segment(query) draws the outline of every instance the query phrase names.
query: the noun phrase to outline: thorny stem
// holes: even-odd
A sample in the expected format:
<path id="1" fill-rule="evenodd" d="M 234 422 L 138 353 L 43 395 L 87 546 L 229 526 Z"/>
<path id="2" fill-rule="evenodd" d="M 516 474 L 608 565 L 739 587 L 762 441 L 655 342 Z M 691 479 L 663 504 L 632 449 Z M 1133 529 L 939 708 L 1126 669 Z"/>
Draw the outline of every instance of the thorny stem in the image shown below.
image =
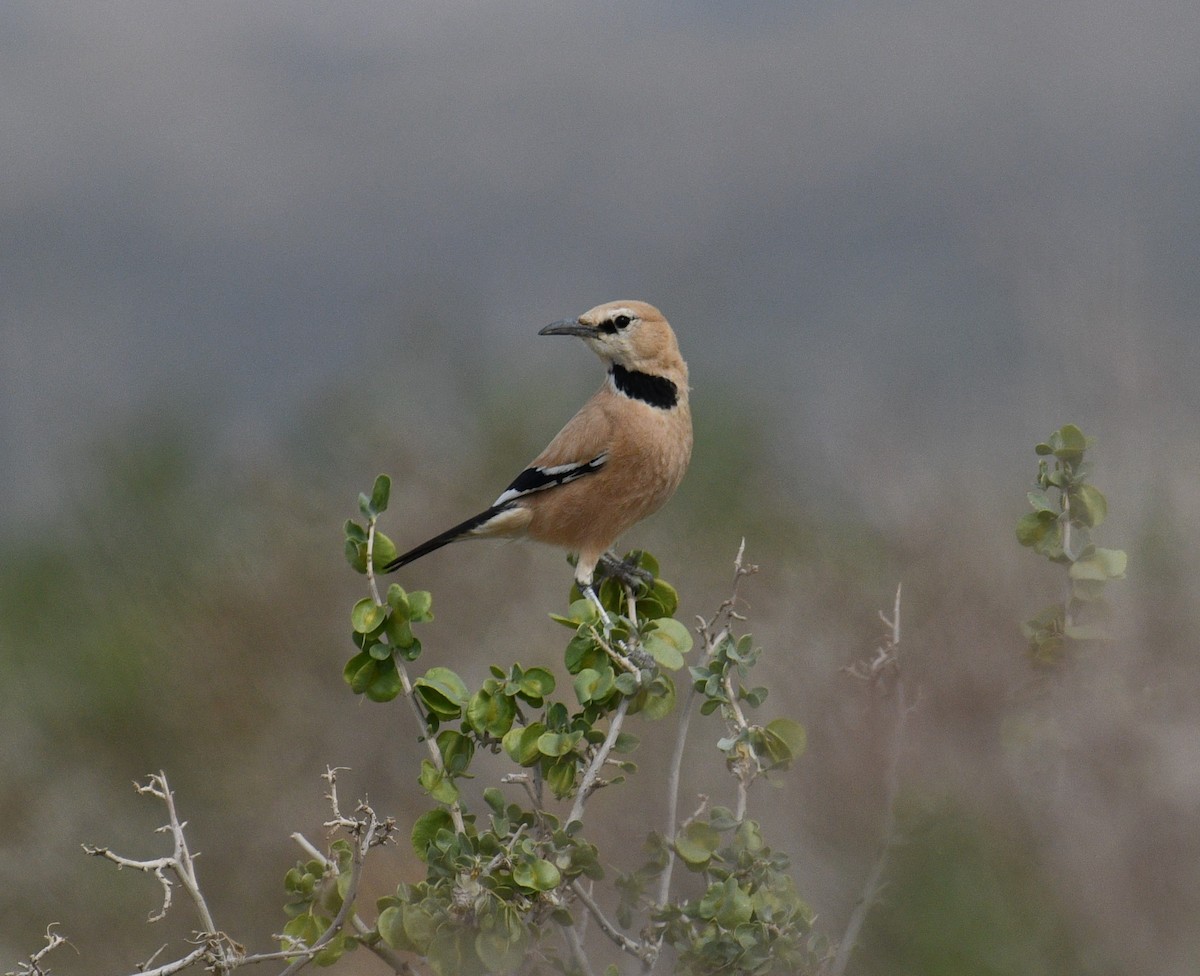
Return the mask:
<path id="1" fill-rule="evenodd" d="M 18 970 L 5 974 L 5 976 L 48 976 L 50 970 L 42 968 L 41 963 L 50 953 L 63 944 L 70 944 L 65 937 L 53 931 L 54 927 L 60 923 L 54 922 L 47 926 L 45 934 L 46 944 L 39 950 L 29 956 L 27 961 L 18 964 Z"/>
<path id="2" fill-rule="evenodd" d="M 571 811 L 567 819 L 568 823 L 581 820 L 586 803 L 596 786 L 596 782 L 600 771 L 606 762 L 620 732 L 630 704 L 630 697 L 622 696 L 611 718 L 608 731 L 602 743 L 593 756 L 581 779 Z M 635 598 L 631 587 L 626 586 L 627 607 L 632 633 L 637 634 L 638 623 Z M 619 656 L 608 646 L 606 641 L 600 641 L 611 656 Z M 637 668 L 626 662 L 636 672 Z"/>
<path id="3" fill-rule="evenodd" d="M 441 754 L 434 739 L 428 733 L 429 724 L 415 696 L 413 685 L 404 663 L 400 656 L 393 652 L 393 658 L 400 678 L 404 696 L 408 702 L 416 719 L 432 763 L 439 772 L 444 774 L 445 769 Z M 373 517 L 368 520 L 367 533 L 367 542 L 366 573 L 372 598 L 377 606 L 383 606 L 384 602 L 381 598 L 376 582 L 373 565 L 373 548 L 376 530 L 376 519 Z M 455 800 L 449 806 L 449 812 L 458 834 L 465 833 L 466 829 L 460 804 Z"/>
<path id="4" fill-rule="evenodd" d="M 675 860 L 674 844 L 678 828 L 678 804 L 682 767 L 693 704 L 696 693 L 694 685 L 690 683 L 688 693 L 680 713 L 673 752 L 668 774 L 666 828 L 664 832 L 667 852 L 667 863 L 660 877 L 656 902 L 661 906 L 667 905 Z M 709 620 L 700 619 L 697 630 L 704 644 L 705 660 L 711 659 L 717 648 L 726 638 L 734 621 L 741 618 L 734 608 L 738 600 L 741 580 L 757 571 L 757 566 L 744 563 L 745 538 L 740 543 L 734 562 L 734 572 L 732 592 Z"/>
<path id="5" fill-rule="evenodd" d="M 579 969 L 585 976 L 594 976 L 594 971 L 591 966 L 583 942 L 581 934 L 572 926 L 563 926 L 561 930 L 564 938 Z"/>
<path id="6" fill-rule="evenodd" d="M 346 828 L 356 840 L 353 847 L 350 878 L 339 911 L 325 931 L 313 944 L 304 949 L 304 955 L 294 960 L 283 972 L 282 976 L 291 976 L 309 963 L 318 951 L 339 934 L 353 911 L 366 854 L 373 845 L 385 841 L 393 825 L 389 822 L 380 823 L 371 809 L 360 803 L 359 813 L 364 815 L 362 820 L 352 820 L 343 816 L 340 811 L 336 788 L 336 769 L 328 768 L 325 777 L 330 786 L 328 796 L 335 819 L 326 825 Z M 382 828 L 383 838 L 377 842 L 376 833 Z"/>
<path id="7" fill-rule="evenodd" d="M 644 962 L 650 962 L 657 951 L 657 947 L 648 947 L 626 936 L 604 915 L 603 911 L 584 886 L 576 879 L 571 885 L 572 892 L 579 898 L 602 931 L 619 947 L 625 952 L 638 958 Z"/>
<path id="8" fill-rule="evenodd" d="M 612 717 L 607 735 L 590 762 L 579 785 L 571 811 L 566 822 L 581 821 L 585 804 L 596 786 L 596 780 L 619 734 L 630 703 L 630 698 L 623 695 Z"/>
<path id="9" fill-rule="evenodd" d="M 195 872 L 194 855 L 190 852 L 184 834 L 186 823 L 179 820 L 170 788 L 164 772 L 151 775 L 146 784 L 134 786 L 140 794 L 153 796 L 163 801 L 168 813 L 168 824 L 159 828 L 159 832 L 170 833 L 173 840 L 173 854 L 168 857 L 139 861 L 123 857 L 106 848 L 83 847 L 87 853 L 105 858 L 120 866 L 155 874 L 163 888 L 164 898 L 162 909 L 148 920 L 153 922 L 163 919 L 171 903 L 171 881 L 167 876 L 167 871 L 174 875 L 190 897 L 200 918 L 205 944 L 193 960 L 210 956 L 212 972 L 228 973 L 239 965 L 241 953 L 217 927 L 199 886 Z M 182 967 L 177 961 L 153 971 L 160 976 L 179 971 Z"/>
<path id="10" fill-rule="evenodd" d="M 896 805 L 900 787 L 899 770 L 905 736 L 907 719 L 914 706 L 908 703 L 904 681 L 896 680 L 896 712 L 889 758 L 885 779 L 884 815 L 879 852 L 866 879 L 829 968 L 824 976 L 843 976 L 867 917 L 884 888 L 883 877 L 890 853 L 896 841 Z M 880 612 L 880 618 L 890 630 L 869 666 L 864 668 L 858 665 L 846 670 L 853 675 L 871 681 L 874 688 L 880 689 L 886 674 L 899 671 L 898 654 L 901 636 L 900 616 L 901 588 L 898 584 L 891 619 Z"/>

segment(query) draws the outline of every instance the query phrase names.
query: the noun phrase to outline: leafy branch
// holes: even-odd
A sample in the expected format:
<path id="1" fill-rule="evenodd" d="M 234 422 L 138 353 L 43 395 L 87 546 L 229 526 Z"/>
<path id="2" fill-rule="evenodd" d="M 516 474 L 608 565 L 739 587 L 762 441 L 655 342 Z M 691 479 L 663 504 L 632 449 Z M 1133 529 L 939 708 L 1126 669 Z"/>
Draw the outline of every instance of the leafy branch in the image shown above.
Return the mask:
<path id="1" fill-rule="evenodd" d="M 1080 642 L 1107 639 L 1109 608 L 1102 594 L 1108 581 L 1124 578 L 1128 558 L 1123 550 L 1098 547 L 1093 540 L 1094 530 L 1107 518 L 1108 506 L 1104 494 L 1089 481 L 1092 467 L 1084 458 L 1093 441 L 1076 426 L 1068 423 L 1034 448 L 1039 460 L 1035 488 L 1026 494 L 1032 510 L 1019 520 L 1015 531 L 1019 542 L 1052 562 L 1067 566 L 1066 592 L 1062 600 L 1044 609 L 1023 626 L 1032 661 L 1039 666 L 1056 666 Z"/>

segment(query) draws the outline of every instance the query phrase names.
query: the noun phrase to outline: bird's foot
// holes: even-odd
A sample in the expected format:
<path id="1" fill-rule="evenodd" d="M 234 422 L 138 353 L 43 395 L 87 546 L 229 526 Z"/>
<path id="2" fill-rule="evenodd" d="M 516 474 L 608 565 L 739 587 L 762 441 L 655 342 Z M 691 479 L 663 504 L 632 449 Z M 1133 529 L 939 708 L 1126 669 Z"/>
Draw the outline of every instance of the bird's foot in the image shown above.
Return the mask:
<path id="1" fill-rule="evenodd" d="M 596 569 L 601 576 L 614 579 L 632 588 L 636 591 L 639 586 L 652 587 L 654 580 L 654 574 L 639 566 L 634 559 L 620 559 L 611 553 L 605 553 L 599 560 Z"/>
<path id="2" fill-rule="evenodd" d="M 604 625 L 606 630 L 611 632 L 612 626 L 612 621 L 591 583 L 579 583 L 578 585 L 583 596 L 587 599 L 595 606 Z"/>

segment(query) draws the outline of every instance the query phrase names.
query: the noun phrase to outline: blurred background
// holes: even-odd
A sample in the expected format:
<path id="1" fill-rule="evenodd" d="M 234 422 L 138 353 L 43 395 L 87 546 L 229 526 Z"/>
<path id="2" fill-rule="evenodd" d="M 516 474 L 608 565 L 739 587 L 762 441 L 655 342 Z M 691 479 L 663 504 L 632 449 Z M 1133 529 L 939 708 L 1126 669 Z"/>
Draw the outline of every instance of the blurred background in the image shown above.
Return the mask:
<path id="1" fill-rule="evenodd" d="M 73 941 L 52 959 L 57 974 L 124 973 L 196 924 L 180 897 L 167 922 L 145 925 L 160 900 L 154 881 L 83 856 L 80 843 L 105 844 L 135 858 L 165 853 L 161 810 L 129 784 L 162 768 L 176 789 L 218 925 L 258 950 L 284 925 L 282 876 L 300 855 L 288 834 L 323 838 L 325 765 L 346 766 L 341 789 L 406 822 L 426 806 L 415 780 L 421 753 L 405 708 L 358 702 L 342 683 L 350 604 L 365 592 L 342 558 L 341 525 L 380 470 L 396 483 L 385 530 L 405 547 L 486 505 L 600 381 L 597 363 L 579 344 L 536 337 L 538 327 L 612 298 L 644 298 L 665 310 L 691 366 L 697 437 L 694 465 L 676 500 L 626 541 L 652 549 L 682 594 L 681 619 L 712 611 L 728 591 L 739 539 L 761 571 L 743 591 L 772 693 L 761 713 L 805 722 L 811 747 L 777 792 L 758 787 L 751 801 L 829 937 L 839 938 L 880 844 L 889 712 L 840 669 L 871 652 L 902 580 L 905 676 L 921 694 L 901 756 L 901 836 L 851 974 L 1194 974 L 1200 964 L 1200 717 L 1195 586 L 1200 518 L 1200 274 L 1200 13 L 1192 0 L 1131 4 L 1108 0 L 591 3 L 577 2 L 54 4 L 15 0 L 0 5 L 0 971 L 37 949 L 49 921 Z M 1130 552 L 1129 580 L 1112 585 L 1117 638 L 1050 681 L 1029 668 L 1019 623 L 1060 597 L 1061 573 L 1015 543 L 1013 529 L 1036 471 L 1032 445 L 1068 421 L 1097 437 L 1095 481 L 1110 499 L 1101 542 Z M 531 546 L 480 544 L 445 550 L 405 571 L 401 583 L 435 593 L 422 666 L 446 663 L 478 682 L 490 661 L 556 662 L 566 634 L 545 616 L 563 607 L 570 573 L 560 554 Z M 663 817 L 660 777 L 672 721 L 642 728 L 641 780 L 594 802 L 628 851 Z M 732 802 L 709 723 L 697 722 L 685 791 Z M 404 843 L 377 861 L 370 896 L 418 875 Z M 366 955 L 342 963 L 347 973 L 380 971 Z"/>

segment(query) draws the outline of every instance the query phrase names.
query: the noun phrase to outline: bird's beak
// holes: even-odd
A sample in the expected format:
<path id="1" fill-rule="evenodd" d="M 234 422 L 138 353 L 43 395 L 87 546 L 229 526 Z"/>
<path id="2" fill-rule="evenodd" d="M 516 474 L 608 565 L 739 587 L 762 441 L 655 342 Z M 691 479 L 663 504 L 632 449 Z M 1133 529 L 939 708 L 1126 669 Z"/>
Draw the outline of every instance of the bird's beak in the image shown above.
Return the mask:
<path id="1" fill-rule="evenodd" d="M 600 331 L 596 327 L 583 324 L 577 319 L 566 319 L 548 325 L 540 330 L 538 334 L 542 336 L 551 335 L 568 335 L 583 338 L 595 338 L 600 335 Z"/>

